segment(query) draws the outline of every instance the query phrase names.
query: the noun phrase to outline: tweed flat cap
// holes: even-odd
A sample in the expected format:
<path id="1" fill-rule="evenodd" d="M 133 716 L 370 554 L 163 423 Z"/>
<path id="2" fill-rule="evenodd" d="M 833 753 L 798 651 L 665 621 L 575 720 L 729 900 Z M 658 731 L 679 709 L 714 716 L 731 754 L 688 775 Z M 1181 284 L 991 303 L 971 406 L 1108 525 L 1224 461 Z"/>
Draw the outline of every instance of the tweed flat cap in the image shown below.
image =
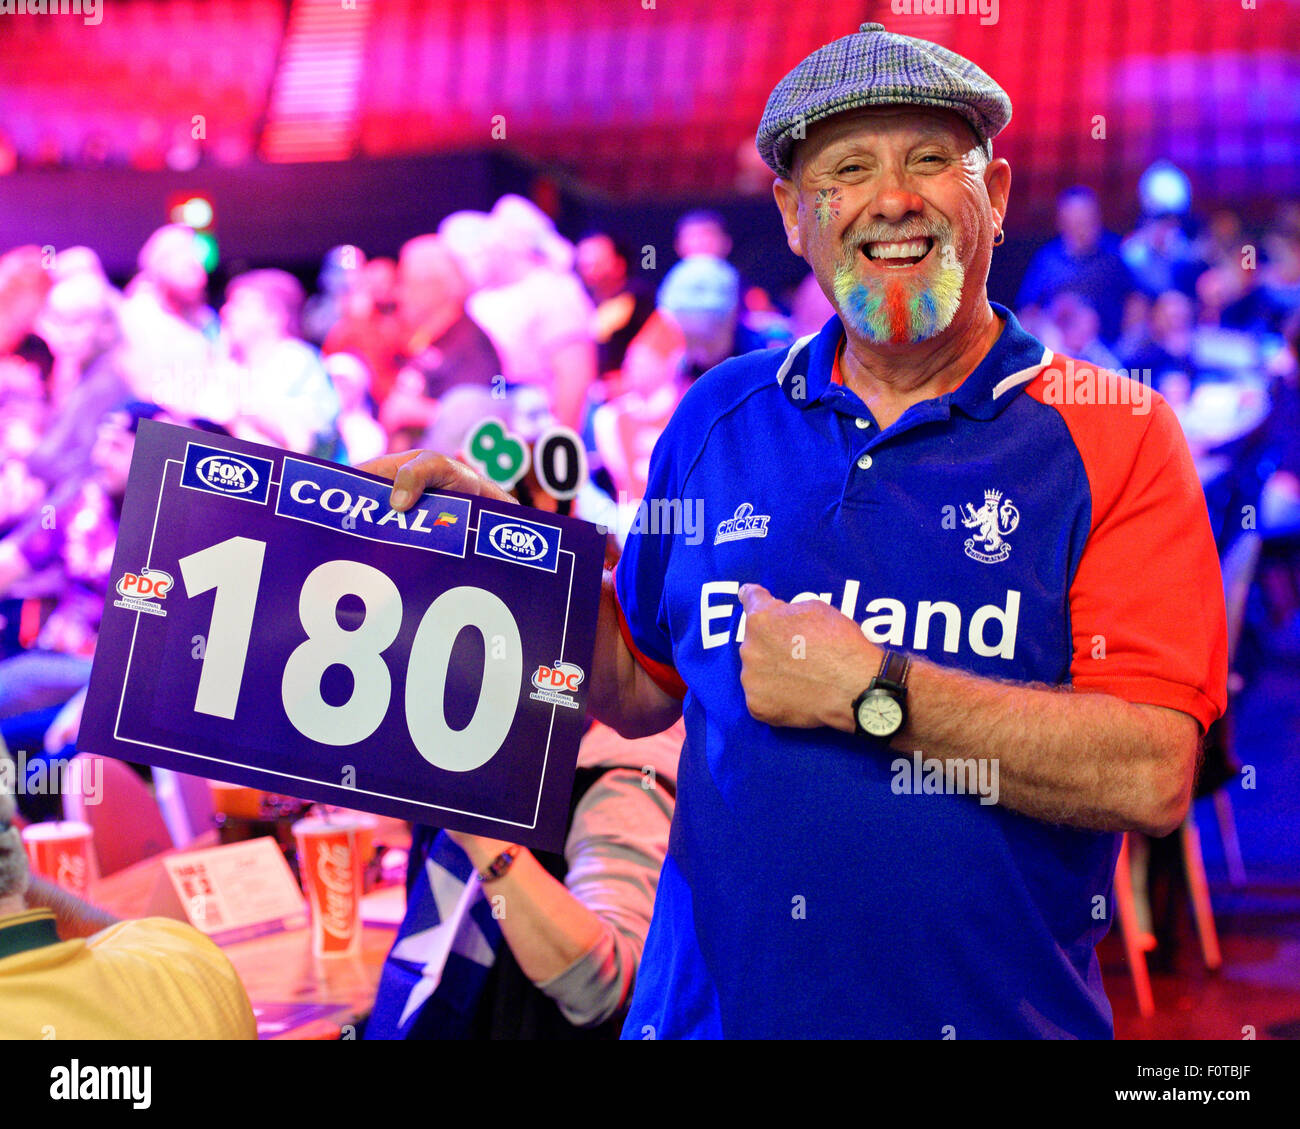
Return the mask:
<path id="1" fill-rule="evenodd" d="M 777 85 L 768 100 L 757 134 L 756 144 L 763 161 L 779 176 L 789 177 L 793 145 L 809 124 L 847 110 L 874 105 L 917 105 L 947 108 L 965 117 L 985 145 L 1007 125 L 1012 115 L 1011 101 L 1003 89 L 979 67 L 962 56 L 927 40 L 889 33 L 881 23 L 863 23 L 857 33 L 839 39 L 816 50 L 789 72 Z"/>

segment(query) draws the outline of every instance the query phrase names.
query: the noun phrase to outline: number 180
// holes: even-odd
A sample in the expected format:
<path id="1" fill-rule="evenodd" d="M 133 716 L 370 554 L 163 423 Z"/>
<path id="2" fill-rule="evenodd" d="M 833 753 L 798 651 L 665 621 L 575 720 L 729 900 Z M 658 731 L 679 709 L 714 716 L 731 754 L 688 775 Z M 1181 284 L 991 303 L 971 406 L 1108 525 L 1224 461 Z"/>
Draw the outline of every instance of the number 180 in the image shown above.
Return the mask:
<path id="1" fill-rule="evenodd" d="M 517 712 L 522 671 L 522 647 L 517 622 L 508 607 L 495 594 L 463 585 L 442 593 L 427 607 L 413 638 L 407 667 L 405 711 L 410 738 L 423 759 L 443 770 L 463 772 L 479 768 L 500 750 Z M 281 679 L 281 698 L 289 721 L 305 738 L 327 745 L 342 746 L 362 742 L 377 730 L 389 708 L 392 693 L 391 674 L 382 654 L 395 640 L 402 624 L 402 596 L 390 577 L 372 566 L 349 560 L 332 560 L 319 565 L 304 580 L 299 597 L 299 617 L 308 637 L 290 654 Z M 194 708 L 199 713 L 234 720 L 243 678 L 266 546 L 264 541 L 234 537 L 180 559 L 179 566 L 189 598 L 215 589 L 213 612 Z M 443 700 L 452 647 L 466 626 L 505 640 L 504 657 L 487 663 L 474 714 L 467 727 L 455 731 L 445 721 Z M 354 679 L 349 699 L 337 707 L 323 701 L 321 678 L 332 665 L 346 666 Z M 356 629 L 344 630 L 335 615 L 339 600 L 349 593 L 363 600 L 365 613 Z"/>

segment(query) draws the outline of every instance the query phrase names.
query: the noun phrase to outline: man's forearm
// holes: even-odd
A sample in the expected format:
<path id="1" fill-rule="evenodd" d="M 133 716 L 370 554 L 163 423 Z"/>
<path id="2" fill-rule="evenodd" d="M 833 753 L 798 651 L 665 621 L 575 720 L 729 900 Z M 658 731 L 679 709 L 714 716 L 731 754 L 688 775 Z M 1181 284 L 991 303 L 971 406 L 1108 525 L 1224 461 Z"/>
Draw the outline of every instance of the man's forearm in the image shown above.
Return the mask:
<path id="1" fill-rule="evenodd" d="M 1157 835 L 1167 834 L 1182 822 L 1190 802 L 1199 730 L 1194 719 L 1177 711 L 1127 702 L 1107 694 L 1073 693 L 1063 688 L 998 682 L 914 660 L 908 691 L 908 724 L 892 744 L 900 750 L 921 750 L 925 758 L 990 759 L 996 762 L 1000 804 L 1035 818 L 1093 830 L 1138 830 Z"/>
<path id="2" fill-rule="evenodd" d="M 620 632 L 613 573 L 607 570 L 602 576 L 602 587 L 593 660 L 592 682 L 588 700 L 588 712 L 624 737 L 635 738 L 659 733 L 673 724 L 681 714 L 681 703 L 661 689 L 640 666 L 628 648 Z"/>
<path id="3" fill-rule="evenodd" d="M 1001 682 L 934 665 L 914 655 L 907 693 L 908 722 L 891 744 L 899 750 L 920 751 L 925 758 L 994 761 L 998 775 L 998 803 L 1036 818 L 1096 830 L 1139 830 L 1162 836 L 1177 827 L 1187 812 L 1195 770 L 1199 731 L 1196 719 L 1176 710 L 1133 703 L 1102 693 L 1073 693 L 1058 687 Z M 823 725 L 854 732 L 853 700 L 880 670 L 882 649 L 864 637 L 856 622 L 817 600 L 789 604 L 775 599 L 759 585 L 745 584 L 739 593 L 747 614 L 746 637 L 740 648 L 742 684 L 751 716 L 764 723 L 808 728 Z"/>

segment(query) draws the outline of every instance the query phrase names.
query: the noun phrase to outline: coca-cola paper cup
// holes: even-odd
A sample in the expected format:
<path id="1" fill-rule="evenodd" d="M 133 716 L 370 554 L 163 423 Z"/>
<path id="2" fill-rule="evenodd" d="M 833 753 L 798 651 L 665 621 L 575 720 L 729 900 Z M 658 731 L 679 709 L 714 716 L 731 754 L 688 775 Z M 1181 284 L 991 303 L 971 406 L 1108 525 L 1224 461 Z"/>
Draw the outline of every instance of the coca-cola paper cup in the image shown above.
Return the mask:
<path id="1" fill-rule="evenodd" d="M 330 818 L 314 816 L 296 822 L 292 829 L 296 840 L 301 879 L 311 907 L 313 950 L 317 956 L 349 956 L 360 952 L 361 936 L 360 900 L 363 892 L 364 844 L 373 839 L 375 820 L 361 815 L 350 813 Z"/>
<path id="2" fill-rule="evenodd" d="M 93 875 L 93 835 L 91 827 L 85 823 L 74 821 L 53 821 L 28 825 L 21 832 L 32 872 L 52 881 L 80 898 L 86 898 Z"/>

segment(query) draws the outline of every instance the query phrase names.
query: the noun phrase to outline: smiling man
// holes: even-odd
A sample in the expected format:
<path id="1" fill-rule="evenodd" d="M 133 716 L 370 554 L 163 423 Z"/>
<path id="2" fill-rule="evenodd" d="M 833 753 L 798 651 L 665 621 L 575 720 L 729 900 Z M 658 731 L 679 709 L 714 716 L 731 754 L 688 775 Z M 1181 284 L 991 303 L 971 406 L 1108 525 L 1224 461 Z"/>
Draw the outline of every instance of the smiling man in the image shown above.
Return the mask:
<path id="1" fill-rule="evenodd" d="M 869 24 L 807 57 L 774 90 L 757 135 L 792 251 L 806 259 L 837 312 L 821 331 L 789 347 L 726 360 L 691 386 L 651 458 L 647 499 L 702 499 L 708 535 L 697 545 L 670 531 L 634 533 L 604 593 L 589 703 L 596 715 L 629 736 L 657 730 L 684 713 L 687 731 L 669 847 L 624 1037 L 1111 1037 L 1113 1028 L 1095 950 L 1110 925 L 1112 878 L 1122 831 L 1169 834 L 1187 815 L 1201 734 L 1225 707 L 1226 637 L 1222 587 L 1203 497 L 1176 419 L 1161 400 L 1142 413 L 1083 362 L 1055 356 L 985 294 L 989 264 L 1007 213 L 1011 170 L 989 144 L 1011 117 L 1008 97 L 981 69 L 943 48 Z M 423 455 L 394 467 L 398 492 L 431 484 L 491 492 L 457 464 Z M 1053 402 L 1062 376 L 1099 394 Z"/>

